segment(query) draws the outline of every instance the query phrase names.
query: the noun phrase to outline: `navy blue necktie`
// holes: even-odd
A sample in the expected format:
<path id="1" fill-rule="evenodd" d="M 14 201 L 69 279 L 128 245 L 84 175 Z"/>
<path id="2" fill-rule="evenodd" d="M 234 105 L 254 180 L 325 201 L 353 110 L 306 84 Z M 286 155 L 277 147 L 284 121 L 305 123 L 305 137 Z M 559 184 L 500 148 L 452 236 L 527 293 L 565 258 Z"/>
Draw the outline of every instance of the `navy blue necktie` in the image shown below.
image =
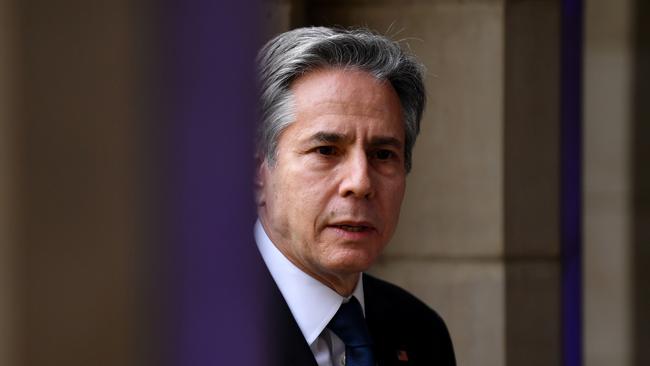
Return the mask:
<path id="1" fill-rule="evenodd" d="M 328 328 L 334 332 L 345 344 L 346 366 L 376 366 L 372 349 L 372 343 L 364 317 L 361 306 L 357 299 L 353 295 L 347 303 L 343 303 L 328 325 Z"/>

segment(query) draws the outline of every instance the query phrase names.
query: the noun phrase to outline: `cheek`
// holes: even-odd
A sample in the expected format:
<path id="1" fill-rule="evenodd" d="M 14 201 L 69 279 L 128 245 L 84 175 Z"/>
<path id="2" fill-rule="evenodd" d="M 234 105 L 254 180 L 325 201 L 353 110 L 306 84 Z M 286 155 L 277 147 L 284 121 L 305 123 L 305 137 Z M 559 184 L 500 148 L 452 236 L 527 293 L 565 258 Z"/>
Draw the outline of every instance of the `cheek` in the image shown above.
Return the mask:
<path id="1" fill-rule="evenodd" d="M 309 168 L 302 160 L 303 164 L 297 164 L 285 174 L 286 185 L 292 194 L 311 201 L 317 198 L 318 195 L 322 195 L 322 193 L 332 181 L 332 175 L 323 173 Z"/>
<path id="2" fill-rule="evenodd" d="M 395 196 L 395 202 L 396 210 L 399 212 L 405 193 L 405 184 L 403 183 L 397 188 L 396 192 L 398 192 Z"/>
<path id="3" fill-rule="evenodd" d="M 384 213 L 386 221 L 391 226 L 393 226 L 390 231 L 394 231 L 394 227 L 399 219 L 399 215 L 405 191 L 405 183 L 403 179 L 391 182 L 384 187 L 384 195 L 385 199 L 383 207 L 384 207 Z"/>
<path id="4" fill-rule="evenodd" d="M 300 187 L 296 187 L 292 190 L 293 200 L 295 200 L 295 214 L 300 221 L 308 221 L 313 225 L 326 213 L 328 206 L 327 191 L 327 187 L 312 181 L 306 181 L 304 185 Z"/>
<path id="5" fill-rule="evenodd" d="M 382 188 L 384 194 L 391 207 L 400 207 L 405 193 L 405 179 L 397 179 L 386 180 Z"/>
<path id="6" fill-rule="evenodd" d="M 283 179 L 279 181 L 275 189 L 276 193 L 275 199 L 277 204 L 284 212 L 280 213 L 290 217 L 293 223 L 301 225 L 303 230 L 313 226 L 313 222 L 318 218 L 325 209 L 327 205 L 326 194 L 327 188 L 318 177 L 302 172 L 293 171 L 292 174 L 286 174 Z"/>

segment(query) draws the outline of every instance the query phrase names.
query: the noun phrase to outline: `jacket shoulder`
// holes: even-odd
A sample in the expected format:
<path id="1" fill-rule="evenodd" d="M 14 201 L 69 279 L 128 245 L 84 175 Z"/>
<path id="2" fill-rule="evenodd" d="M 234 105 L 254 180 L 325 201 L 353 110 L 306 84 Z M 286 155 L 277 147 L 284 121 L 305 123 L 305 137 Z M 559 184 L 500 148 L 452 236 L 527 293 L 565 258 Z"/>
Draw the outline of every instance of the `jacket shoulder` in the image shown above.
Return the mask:
<path id="1" fill-rule="evenodd" d="M 392 316 L 423 319 L 421 318 L 430 318 L 431 321 L 444 324 L 444 322 L 437 312 L 412 294 L 398 286 L 370 275 L 364 273 L 364 277 L 363 281 L 365 297 L 370 304 L 368 306 L 382 312 L 386 315 Z"/>
<path id="2" fill-rule="evenodd" d="M 385 352 L 382 358 L 391 359 L 395 353 L 403 351 L 408 353 L 413 364 L 455 365 L 455 359 L 451 339 L 447 328 L 443 320 L 437 312 L 409 292 L 395 285 L 370 275 L 364 274 L 363 281 L 367 324 L 380 352 Z"/>

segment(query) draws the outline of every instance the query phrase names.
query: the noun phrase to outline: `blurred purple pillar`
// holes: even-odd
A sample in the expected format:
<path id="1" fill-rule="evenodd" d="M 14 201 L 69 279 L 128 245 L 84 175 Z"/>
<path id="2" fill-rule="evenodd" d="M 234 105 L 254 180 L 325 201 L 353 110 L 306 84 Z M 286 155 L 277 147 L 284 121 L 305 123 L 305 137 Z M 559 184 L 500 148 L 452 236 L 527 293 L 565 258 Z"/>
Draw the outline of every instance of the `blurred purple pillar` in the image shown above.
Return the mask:
<path id="1" fill-rule="evenodd" d="M 255 213 L 252 194 L 253 152 L 252 138 L 256 115 L 254 59 L 258 45 L 258 9 L 256 1 L 166 0 L 159 9 L 157 36 L 159 64 L 157 85 L 160 104 L 157 108 L 162 132 L 162 205 L 162 233 L 167 245 L 167 259 L 164 265 L 165 283 L 161 285 L 165 304 L 162 342 L 164 362 L 173 365 L 264 365 L 264 298 L 260 294 L 259 276 L 263 268 L 258 265 L 257 252 L 252 235 Z"/>

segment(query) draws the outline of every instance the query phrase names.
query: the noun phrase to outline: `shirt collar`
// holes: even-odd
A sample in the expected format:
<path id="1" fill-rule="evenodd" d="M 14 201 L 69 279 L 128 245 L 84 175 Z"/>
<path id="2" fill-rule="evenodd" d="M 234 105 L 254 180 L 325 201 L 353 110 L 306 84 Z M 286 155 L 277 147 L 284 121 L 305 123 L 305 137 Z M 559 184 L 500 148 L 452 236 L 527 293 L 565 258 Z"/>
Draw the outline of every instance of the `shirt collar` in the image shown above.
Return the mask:
<path id="1" fill-rule="evenodd" d="M 330 288 L 301 270 L 285 257 L 270 240 L 259 220 L 256 221 L 255 228 L 255 237 L 258 248 L 266 265 L 289 307 L 304 337 L 310 346 L 322 332 L 338 310 L 341 304 L 348 301 L 350 297 L 346 298 L 340 295 Z M 351 296 L 355 296 L 360 303 L 365 313 L 365 308 L 361 275 Z"/>

